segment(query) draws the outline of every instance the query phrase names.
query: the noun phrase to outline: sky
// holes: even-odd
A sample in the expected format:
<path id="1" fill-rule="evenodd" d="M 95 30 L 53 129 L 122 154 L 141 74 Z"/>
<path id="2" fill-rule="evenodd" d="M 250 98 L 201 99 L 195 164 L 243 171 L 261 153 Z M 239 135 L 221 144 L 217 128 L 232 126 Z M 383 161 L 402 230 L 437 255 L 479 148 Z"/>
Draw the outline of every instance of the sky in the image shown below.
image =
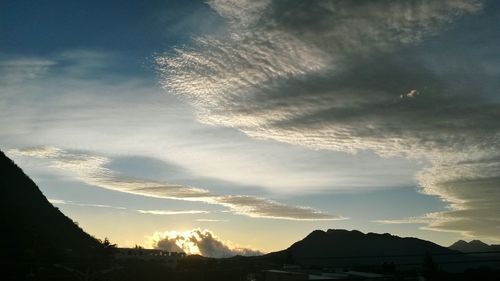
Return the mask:
<path id="1" fill-rule="evenodd" d="M 460 239 L 500 243 L 500 59 L 498 54 L 500 43 L 500 2 L 491 0 L 395 1 L 340 0 L 322 1 L 223 0 L 197 1 L 42 1 L 7 0 L 0 3 L 0 147 L 36 182 L 49 201 L 98 239 L 106 237 L 121 247 L 142 246 L 218 257 L 259 254 L 283 249 L 317 229 L 341 228 L 422 238 L 447 246 Z"/>

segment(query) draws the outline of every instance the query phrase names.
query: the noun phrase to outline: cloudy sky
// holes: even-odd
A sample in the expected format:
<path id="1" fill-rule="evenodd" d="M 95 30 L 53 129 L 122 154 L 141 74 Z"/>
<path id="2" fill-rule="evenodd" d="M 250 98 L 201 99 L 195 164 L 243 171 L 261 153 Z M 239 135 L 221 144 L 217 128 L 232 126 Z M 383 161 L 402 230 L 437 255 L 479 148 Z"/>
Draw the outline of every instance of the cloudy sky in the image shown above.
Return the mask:
<path id="1" fill-rule="evenodd" d="M 92 235 L 125 246 L 141 245 L 215 256 L 257 253 L 283 249 L 315 229 L 342 228 L 418 237 L 447 245 L 458 239 L 480 239 L 491 244 L 500 242 L 500 56 L 500 3 L 492 0 L 451 0 L 367 1 L 361 0 L 297 1 L 247 0 L 177 1 L 32 1 L 7 0 L 0 7 L 0 148 L 13 158 L 39 186 L 48 199 Z"/>

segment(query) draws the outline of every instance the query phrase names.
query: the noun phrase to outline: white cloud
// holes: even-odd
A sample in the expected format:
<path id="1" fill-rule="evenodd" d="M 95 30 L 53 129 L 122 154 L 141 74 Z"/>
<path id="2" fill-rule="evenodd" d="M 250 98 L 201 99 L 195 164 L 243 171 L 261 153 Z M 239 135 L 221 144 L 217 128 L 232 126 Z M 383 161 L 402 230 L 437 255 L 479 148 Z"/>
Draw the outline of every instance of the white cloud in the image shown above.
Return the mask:
<path id="1" fill-rule="evenodd" d="M 68 200 L 54 199 L 48 199 L 49 202 L 54 205 L 70 205 L 84 207 L 90 207 L 107 208 L 114 209 L 125 210 L 128 209 L 124 207 L 114 206 L 103 204 L 83 203 L 76 202 Z"/>
<path id="2" fill-rule="evenodd" d="M 201 222 L 229 222 L 229 220 L 212 219 L 196 219 L 196 221 Z"/>
<path id="3" fill-rule="evenodd" d="M 194 230 L 183 232 L 170 231 L 164 232 L 155 232 L 151 238 L 154 249 L 155 248 L 171 251 L 182 251 L 188 254 L 199 254 L 207 257 L 222 258 L 231 257 L 237 255 L 251 256 L 264 254 L 260 251 L 239 247 L 228 241 L 224 241 L 208 230 L 192 229 Z"/>
<path id="4" fill-rule="evenodd" d="M 134 211 L 136 211 L 142 214 L 159 215 L 190 215 L 207 214 L 211 212 L 202 210 L 144 210 L 139 209 Z M 54 199 L 48 199 L 49 202 L 54 205 L 69 205 L 83 207 L 91 207 L 106 208 L 122 210 L 130 210 L 124 207 L 114 206 L 103 204 L 85 203 L 75 202 L 70 200 Z M 213 221 L 208 219 L 206 220 L 200 219 L 199 221 Z M 212 220 L 215 221 L 217 220 Z"/>
<path id="5" fill-rule="evenodd" d="M 139 213 L 157 215 L 175 215 L 194 214 L 206 214 L 210 213 L 209 211 L 197 210 L 184 210 L 180 211 L 164 210 L 137 210 Z"/>

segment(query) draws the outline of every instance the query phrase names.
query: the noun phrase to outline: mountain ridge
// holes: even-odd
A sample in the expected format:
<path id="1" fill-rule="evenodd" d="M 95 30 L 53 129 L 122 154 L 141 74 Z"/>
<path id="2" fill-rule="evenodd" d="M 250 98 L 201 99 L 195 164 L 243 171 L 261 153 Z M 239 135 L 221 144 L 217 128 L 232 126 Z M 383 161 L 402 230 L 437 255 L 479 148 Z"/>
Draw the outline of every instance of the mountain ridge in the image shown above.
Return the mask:
<path id="1" fill-rule="evenodd" d="M 303 243 L 307 243 L 310 248 L 315 243 L 321 243 L 321 251 L 327 251 L 328 247 L 335 246 L 335 250 L 338 252 L 342 252 L 347 247 L 349 251 L 348 255 L 352 255 L 353 252 L 350 243 L 346 243 L 344 242 L 351 242 L 363 243 L 375 241 L 381 242 L 388 241 L 400 243 L 404 241 L 405 242 L 417 244 L 415 247 L 416 253 L 420 253 L 423 250 L 432 253 L 448 253 L 451 251 L 445 247 L 444 247 L 429 241 L 411 237 L 402 237 L 384 232 L 383 234 L 370 232 L 366 233 L 356 230 L 334 229 L 329 229 L 325 231 L 319 230 L 313 231 L 303 239 L 294 243 L 288 248 L 285 250 L 299 250 L 299 248 L 304 248 Z M 383 252 L 390 254 L 403 254 L 409 250 L 403 249 L 396 247 L 386 247 L 389 245 L 384 245 L 385 250 Z M 355 252 L 370 252 L 370 249 L 357 249 Z M 320 242 L 312 241 L 316 239 L 324 239 Z M 374 248 L 378 248 L 378 246 L 374 246 Z"/>
<path id="2" fill-rule="evenodd" d="M 472 240 L 469 242 L 467 242 L 463 240 L 458 240 L 458 241 L 449 246 L 448 248 L 466 253 L 481 252 L 496 252 L 500 251 L 500 245 L 492 244 L 490 245 L 483 242 L 479 240 Z"/>
<path id="3" fill-rule="evenodd" d="M 383 264 L 396 264 L 400 266 L 412 266 L 417 267 L 421 266 L 425 259 L 431 256 L 433 260 L 441 262 L 451 262 L 470 259 L 467 255 L 458 251 L 441 246 L 432 242 L 412 237 L 401 237 L 387 233 L 380 234 L 371 232 L 366 233 L 356 230 L 329 229 L 325 230 L 314 230 L 305 237 L 283 250 L 266 254 L 263 258 L 287 264 L 295 264 L 307 267 L 348 267 L 354 265 L 379 266 Z"/>

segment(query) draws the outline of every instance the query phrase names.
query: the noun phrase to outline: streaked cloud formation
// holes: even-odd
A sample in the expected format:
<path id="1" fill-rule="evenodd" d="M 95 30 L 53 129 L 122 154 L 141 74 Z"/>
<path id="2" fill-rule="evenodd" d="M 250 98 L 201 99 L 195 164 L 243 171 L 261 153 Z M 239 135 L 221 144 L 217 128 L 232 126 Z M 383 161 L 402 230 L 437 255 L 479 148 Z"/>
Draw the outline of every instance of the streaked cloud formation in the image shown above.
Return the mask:
<path id="1" fill-rule="evenodd" d="M 185 210 L 181 211 L 161 210 L 138 210 L 139 213 L 157 215 L 172 215 L 191 214 L 205 214 L 209 213 L 208 211 L 198 210 Z"/>
<path id="2" fill-rule="evenodd" d="M 208 214 L 211 212 L 203 210 L 145 210 L 139 209 L 134 211 L 142 214 L 159 215 L 189 215 Z M 53 199 L 48 199 L 49 202 L 54 205 L 69 205 L 83 207 L 93 207 L 115 209 L 122 210 L 133 210 L 127 208 L 123 207 L 107 205 L 105 204 L 83 203 L 73 201 L 69 200 Z M 220 221 L 213 219 L 197 219 L 197 221 Z"/>
<path id="3" fill-rule="evenodd" d="M 44 74 L 48 71 L 51 66 L 55 65 L 54 61 L 46 59 L 34 58 L 7 58 L 9 59 L 0 60 L 0 83 L 17 83 L 21 82 L 25 80 L 32 79 L 36 78 Z"/>
<path id="4" fill-rule="evenodd" d="M 307 207 L 290 206 L 271 200 L 254 196 L 240 195 L 220 195 L 214 194 L 207 190 L 195 187 L 173 184 L 129 177 L 123 174 L 118 173 L 105 166 L 111 162 L 107 157 L 78 152 L 73 152 L 53 147 L 37 147 L 33 148 L 11 150 L 10 153 L 20 155 L 51 160 L 51 166 L 70 173 L 78 179 L 88 184 L 116 191 L 151 197 L 198 202 L 221 205 L 226 207 L 234 213 L 256 218 L 268 218 L 292 220 L 334 220 L 345 219 L 339 216 L 332 215 Z M 204 211 L 193 210 L 185 211 L 147 210 L 137 210 L 142 213 L 162 215 L 177 214 L 195 214 L 207 213 Z"/>
<path id="5" fill-rule="evenodd" d="M 151 238 L 154 248 L 161 249 L 169 251 L 184 252 L 188 254 L 199 254 L 206 257 L 223 258 L 231 257 L 237 255 L 249 256 L 262 255 L 261 251 L 235 246 L 230 242 L 222 240 L 208 230 L 192 229 L 194 230 L 183 232 L 170 231 L 164 232 L 155 232 Z"/>
<path id="6" fill-rule="evenodd" d="M 71 205 L 83 207 L 93 207 L 106 208 L 115 209 L 126 210 L 126 208 L 125 207 L 121 207 L 108 205 L 103 204 L 83 203 L 76 202 L 68 200 L 54 199 L 48 199 L 49 202 L 54 205 Z"/>
<path id="7" fill-rule="evenodd" d="M 426 223 L 428 229 L 458 232 L 470 236 L 500 239 L 498 228 L 500 224 L 500 151 L 500 102 L 494 96 L 500 86 L 487 62 L 493 55 L 492 51 L 473 54 L 474 60 L 448 54 L 433 54 L 433 49 L 425 50 L 425 40 L 453 28 L 460 19 L 480 13 L 485 3 L 477 0 L 411 1 L 209 1 L 210 6 L 228 22 L 227 34 L 193 38 L 193 44 L 156 58 L 163 85 L 167 90 L 188 100 L 196 108 L 199 120 L 207 124 L 237 128 L 248 135 L 260 139 L 270 139 L 317 149 L 324 149 L 355 153 L 369 149 L 383 157 L 401 156 L 424 161 L 429 165 L 416 176 L 423 193 L 439 197 L 449 204 L 449 211 L 430 214 L 417 221 Z M 231 204 L 232 198 L 225 198 L 223 204 Z M 439 60 L 455 64 L 439 64 Z"/>
<path id="8" fill-rule="evenodd" d="M 229 220 L 225 220 L 213 219 L 196 219 L 196 221 L 201 222 L 229 222 Z"/>

